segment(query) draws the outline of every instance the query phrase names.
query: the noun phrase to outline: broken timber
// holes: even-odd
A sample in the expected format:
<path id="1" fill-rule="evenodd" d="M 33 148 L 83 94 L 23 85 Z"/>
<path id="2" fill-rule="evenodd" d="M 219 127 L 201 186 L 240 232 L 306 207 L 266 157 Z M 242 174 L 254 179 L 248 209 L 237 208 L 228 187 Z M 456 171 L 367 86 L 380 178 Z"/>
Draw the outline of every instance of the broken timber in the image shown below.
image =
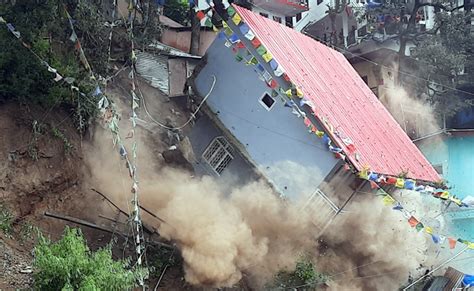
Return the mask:
<path id="1" fill-rule="evenodd" d="M 116 208 L 123 214 L 127 216 L 129 216 L 129 214 L 122 210 L 112 201 L 104 194 L 97 190 L 93 188 L 91 188 L 91 190 L 103 197 L 106 200 Z M 147 213 L 161 222 L 166 223 L 168 223 L 167 222 L 150 211 L 143 207 L 144 206 L 139 205 L 140 209 L 141 209 Z"/>
<path id="2" fill-rule="evenodd" d="M 133 236 L 116 231 L 110 229 L 105 227 L 101 226 L 95 224 L 84 220 L 69 216 L 52 213 L 48 212 L 44 212 L 45 216 L 54 218 L 74 223 L 84 226 L 88 227 L 105 232 L 113 234 L 119 234 L 122 236 L 131 238 Z M 147 242 L 153 244 L 171 249 L 174 249 L 174 246 L 164 243 L 151 240 Z"/>

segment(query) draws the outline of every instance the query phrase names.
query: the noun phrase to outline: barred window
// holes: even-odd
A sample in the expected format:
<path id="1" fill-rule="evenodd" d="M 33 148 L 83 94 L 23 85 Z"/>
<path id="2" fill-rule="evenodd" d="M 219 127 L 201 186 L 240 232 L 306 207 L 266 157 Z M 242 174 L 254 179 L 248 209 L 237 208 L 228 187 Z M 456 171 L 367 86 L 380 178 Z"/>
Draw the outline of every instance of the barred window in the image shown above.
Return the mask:
<path id="1" fill-rule="evenodd" d="M 233 148 L 229 143 L 224 137 L 220 136 L 215 138 L 205 150 L 202 156 L 205 161 L 210 165 L 217 175 L 220 175 L 223 171 L 233 159 L 233 154 L 232 156 Z"/>

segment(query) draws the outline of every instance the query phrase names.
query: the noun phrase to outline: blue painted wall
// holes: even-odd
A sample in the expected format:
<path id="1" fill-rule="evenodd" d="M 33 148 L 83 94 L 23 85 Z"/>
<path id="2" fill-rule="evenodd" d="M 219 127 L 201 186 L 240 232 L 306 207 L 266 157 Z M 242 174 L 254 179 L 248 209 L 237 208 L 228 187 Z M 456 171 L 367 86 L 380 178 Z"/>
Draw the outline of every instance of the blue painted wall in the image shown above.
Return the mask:
<path id="1" fill-rule="evenodd" d="M 333 156 L 322 142 L 315 135 L 308 132 L 301 118 L 297 118 L 279 97 L 275 98 L 276 102 L 269 112 L 259 101 L 265 92 L 271 95 L 271 90 L 258 76 L 257 67 L 236 61 L 232 50 L 224 45 L 225 40 L 216 39 L 207 52 L 207 63 L 200 72 L 195 81 L 196 88 L 200 96 L 204 96 L 209 92 L 212 82 L 212 75 L 216 75 L 217 81 L 214 88 L 207 101 L 208 105 L 226 127 L 245 147 L 253 163 L 257 165 L 259 170 L 275 187 L 279 192 L 290 198 L 294 199 L 301 194 L 314 191 L 338 161 Z M 265 68 L 270 71 L 266 63 Z"/>
<path id="2" fill-rule="evenodd" d="M 443 178 L 448 181 L 448 185 L 452 188 L 452 192 L 459 197 L 463 198 L 468 195 L 474 195 L 474 134 L 457 134 L 455 133 L 450 136 L 444 136 L 428 139 L 418 144 L 419 148 L 433 165 L 443 164 Z"/>
<path id="3" fill-rule="evenodd" d="M 196 160 L 192 163 L 195 171 L 195 174 L 199 176 L 205 175 L 218 176 L 202 157 L 203 153 L 213 140 L 217 137 L 224 136 L 224 133 L 219 130 L 207 116 L 202 116 L 197 120 L 188 136 L 191 142 L 193 150 L 196 156 Z M 230 188 L 236 185 L 243 185 L 258 178 L 251 165 L 247 163 L 243 157 L 235 149 L 233 153 L 233 159 L 222 173 L 219 180 L 223 181 L 223 183 Z"/>

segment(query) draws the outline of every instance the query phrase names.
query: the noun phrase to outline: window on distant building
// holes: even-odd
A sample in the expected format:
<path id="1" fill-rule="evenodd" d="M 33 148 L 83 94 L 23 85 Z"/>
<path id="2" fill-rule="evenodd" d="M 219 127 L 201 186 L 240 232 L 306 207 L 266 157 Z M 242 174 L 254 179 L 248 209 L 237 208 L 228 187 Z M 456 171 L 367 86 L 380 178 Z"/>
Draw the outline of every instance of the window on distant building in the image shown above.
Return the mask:
<path id="1" fill-rule="evenodd" d="M 269 111 L 275 103 L 275 99 L 271 97 L 268 93 L 266 93 L 261 97 L 260 102 L 268 111 Z"/>
<path id="2" fill-rule="evenodd" d="M 232 156 L 233 149 L 229 142 L 228 142 L 224 137 L 220 136 L 215 138 L 205 150 L 202 156 L 204 160 L 208 163 L 217 175 L 220 175 L 233 159 L 233 154 Z"/>
<path id="3" fill-rule="evenodd" d="M 273 20 L 279 23 L 283 22 L 282 21 L 282 18 L 277 16 L 273 16 Z"/>
<path id="4" fill-rule="evenodd" d="M 285 17 L 285 22 L 286 26 L 291 27 L 289 28 L 293 28 L 293 17 Z"/>
<path id="5" fill-rule="evenodd" d="M 268 14 L 260 12 L 259 14 L 264 17 L 268 18 L 270 16 Z"/>
<path id="6" fill-rule="evenodd" d="M 317 5 L 321 4 L 323 1 L 324 0 L 317 0 Z"/>
<path id="7" fill-rule="evenodd" d="M 438 165 L 433 165 L 434 168 L 438 174 L 443 175 L 443 168 L 442 164 L 436 164 Z"/>
<path id="8" fill-rule="evenodd" d="M 363 76 L 361 77 L 364 82 L 368 85 L 368 76 Z"/>
<path id="9" fill-rule="evenodd" d="M 296 16 L 296 22 L 300 21 L 302 18 L 302 13 L 298 13 Z"/>

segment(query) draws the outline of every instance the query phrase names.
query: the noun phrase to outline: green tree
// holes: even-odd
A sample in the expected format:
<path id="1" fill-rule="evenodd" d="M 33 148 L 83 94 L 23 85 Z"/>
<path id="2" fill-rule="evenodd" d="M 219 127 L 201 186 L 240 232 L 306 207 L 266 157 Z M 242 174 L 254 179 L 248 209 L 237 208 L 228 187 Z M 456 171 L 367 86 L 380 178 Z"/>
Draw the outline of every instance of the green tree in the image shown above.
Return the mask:
<path id="1" fill-rule="evenodd" d="M 282 289 L 286 290 L 289 289 L 295 289 L 299 288 L 302 290 L 316 290 L 318 285 L 325 283 L 328 279 L 327 276 L 317 272 L 314 264 L 310 259 L 305 257 L 301 257 L 297 262 L 294 272 L 282 271 L 275 277 L 275 281 L 270 285 L 272 286 L 267 286 L 267 289 L 275 290 Z"/>
<path id="2" fill-rule="evenodd" d="M 163 11 L 164 15 L 177 22 L 183 25 L 188 25 L 189 23 L 189 8 L 188 1 L 186 0 L 169 0 L 168 2 L 167 0 Z"/>
<path id="3" fill-rule="evenodd" d="M 90 251 L 82 234 L 79 229 L 74 229 L 66 228 L 62 238 L 58 241 L 54 243 L 40 234 L 38 243 L 34 250 L 34 272 L 35 287 L 39 290 L 130 290 L 135 286 L 138 278 L 143 275 L 144 270 L 132 270 L 129 265 L 129 261 L 113 261 L 112 254 L 110 246 L 99 250 L 95 252 Z"/>

